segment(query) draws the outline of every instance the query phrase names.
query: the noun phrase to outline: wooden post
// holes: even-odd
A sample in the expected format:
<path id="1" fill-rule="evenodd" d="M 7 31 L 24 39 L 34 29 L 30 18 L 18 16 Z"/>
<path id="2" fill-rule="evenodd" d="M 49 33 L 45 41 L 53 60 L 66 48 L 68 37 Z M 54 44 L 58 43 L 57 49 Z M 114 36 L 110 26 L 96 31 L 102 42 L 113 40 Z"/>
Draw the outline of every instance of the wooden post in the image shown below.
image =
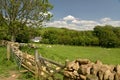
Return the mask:
<path id="1" fill-rule="evenodd" d="M 7 44 L 7 59 L 9 62 L 10 58 L 10 46 L 11 45 Z"/>
<path id="2" fill-rule="evenodd" d="M 67 67 L 69 62 L 68 58 L 65 62 L 65 67 Z"/>
<path id="3" fill-rule="evenodd" d="M 35 53 L 35 61 L 38 62 L 39 61 L 38 56 L 38 50 L 36 48 Z"/>
<path id="4" fill-rule="evenodd" d="M 38 61 L 39 61 L 38 56 L 38 51 L 39 50 L 35 49 L 35 58 L 36 66 L 35 75 L 35 79 L 38 80 L 39 80 L 39 74 Z"/>

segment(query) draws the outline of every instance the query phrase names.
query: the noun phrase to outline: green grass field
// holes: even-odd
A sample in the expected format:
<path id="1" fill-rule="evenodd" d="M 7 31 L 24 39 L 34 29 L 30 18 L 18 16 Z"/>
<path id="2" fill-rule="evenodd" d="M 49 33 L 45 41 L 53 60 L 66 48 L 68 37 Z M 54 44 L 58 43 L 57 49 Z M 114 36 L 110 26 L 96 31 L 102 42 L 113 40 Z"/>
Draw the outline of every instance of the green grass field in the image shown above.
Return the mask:
<path id="1" fill-rule="evenodd" d="M 91 60 L 92 61 L 100 60 L 104 63 L 109 64 L 120 64 L 120 48 L 109 48 L 93 47 L 89 47 L 73 46 L 57 45 L 49 45 L 42 44 L 38 45 L 39 47 L 39 53 L 43 56 L 53 60 L 57 62 L 59 62 L 64 63 L 66 59 L 71 60 L 69 61 L 74 60 L 80 58 L 86 58 Z"/>
<path id="2" fill-rule="evenodd" d="M 60 45 L 56 45 L 40 44 L 35 44 L 39 47 L 38 50 L 39 52 L 43 57 L 48 58 L 57 62 L 64 63 L 66 59 L 71 60 L 69 61 L 74 60 L 80 58 L 86 58 L 91 60 L 92 61 L 100 60 L 104 63 L 111 64 L 120 64 L 120 48 L 108 48 L 94 47 L 90 47 L 74 46 L 70 46 Z M 6 63 L 3 61 L 6 61 L 6 48 L 4 47 L 0 47 L 0 64 Z M 30 53 L 34 54 L 34 50 L 26 49 L 24 50 L 26 50 Z"/>

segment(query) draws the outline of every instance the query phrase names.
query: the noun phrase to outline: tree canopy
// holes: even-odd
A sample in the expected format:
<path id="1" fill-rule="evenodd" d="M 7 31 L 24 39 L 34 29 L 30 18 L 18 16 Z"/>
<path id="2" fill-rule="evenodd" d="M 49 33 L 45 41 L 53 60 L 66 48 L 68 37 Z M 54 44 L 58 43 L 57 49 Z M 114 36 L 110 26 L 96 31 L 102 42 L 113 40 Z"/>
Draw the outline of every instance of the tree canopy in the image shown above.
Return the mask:
<path id="1" fill-rule="evenodd" d="M 94 46 L 109 47 L 107 48 L 112 47 L 120 47 L 120 27 L 116 27 L 108 25 L 104 25 L 106 26 L 95 26 L 95 27 L 93 31 L 78 31 L 66 29 L 62 28 L 63 29 L 53 28 L 47 28 L 43 29 L 42 34 L 42 38 L 43 38 L 41 42 L 43 43 L 52 44 L 59 44 L 70 45 L 85 46 Z"/>
<path id="2" fill-rule="evenodd" d="M 18 30 L 22 29 L 25 25 L 37 27 L 40 27 L 41 26 L 43 21 L 49 20 L 52 16 L 49 12 L 49 9 L 50 11 L 53 7 L 48 0 L 0 0 L 0 16 L 2 16 L 2 21 L 5 20 L 4 24 L 6 24 L 8 31 L 11 36 L 11 40 L 13 40 L 14 41 L 16 37 L 16 35 L 18 31 Z M 19 23 L 21 25 L 17 26 L 19 25 L 15 23 Z"/>

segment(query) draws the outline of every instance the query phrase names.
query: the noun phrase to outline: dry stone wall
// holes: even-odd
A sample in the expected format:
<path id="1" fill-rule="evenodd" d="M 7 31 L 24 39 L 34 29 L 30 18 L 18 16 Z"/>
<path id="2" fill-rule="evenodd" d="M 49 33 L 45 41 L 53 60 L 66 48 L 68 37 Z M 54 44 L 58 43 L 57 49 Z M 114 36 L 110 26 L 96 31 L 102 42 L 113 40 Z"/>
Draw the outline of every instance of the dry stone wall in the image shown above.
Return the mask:
<path id="1" fill-rule="evenodd" d="M 100 61 L 99 60 L 94 63 L 87 59 L 78 59 L 76 60 L 75 60 L 71 62 L 67 62 L 66 64 L 66 68 L 64 70 L 64 80 L 120 80 L 120 65 L 115 65 L 117 66 L 113 65 L 108 65 L 104 64 Z"/>

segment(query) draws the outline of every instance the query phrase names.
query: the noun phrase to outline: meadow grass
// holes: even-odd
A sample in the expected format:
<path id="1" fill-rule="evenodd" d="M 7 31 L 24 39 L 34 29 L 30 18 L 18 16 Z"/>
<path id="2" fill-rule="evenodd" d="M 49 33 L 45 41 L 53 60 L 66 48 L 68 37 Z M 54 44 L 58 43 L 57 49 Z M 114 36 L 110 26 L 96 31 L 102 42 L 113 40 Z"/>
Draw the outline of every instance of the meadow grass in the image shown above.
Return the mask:
<path id="1" fill-rule="evenodd" d="M 96 62 L 94 61 L 99 60 L 103 62 L 104 63 L 109 64 L 113 64 L 117 65 L 115 64 L 120 64 L 120 48 L 109 48 L 93 47 L 89 47 L 77 46 L 73 46 L 57 45 L 49 45 L 41 44 L 37 46 L 39 46 L 39 50 L 38 48 L 40 54 L 45 57 L 53 60 L 57 62 L 59 62 L 64 63 L 66 59 L 71 60 L 69 61 L 81 58 L 82 59 L 91 59 L 89 60 Z"/>

